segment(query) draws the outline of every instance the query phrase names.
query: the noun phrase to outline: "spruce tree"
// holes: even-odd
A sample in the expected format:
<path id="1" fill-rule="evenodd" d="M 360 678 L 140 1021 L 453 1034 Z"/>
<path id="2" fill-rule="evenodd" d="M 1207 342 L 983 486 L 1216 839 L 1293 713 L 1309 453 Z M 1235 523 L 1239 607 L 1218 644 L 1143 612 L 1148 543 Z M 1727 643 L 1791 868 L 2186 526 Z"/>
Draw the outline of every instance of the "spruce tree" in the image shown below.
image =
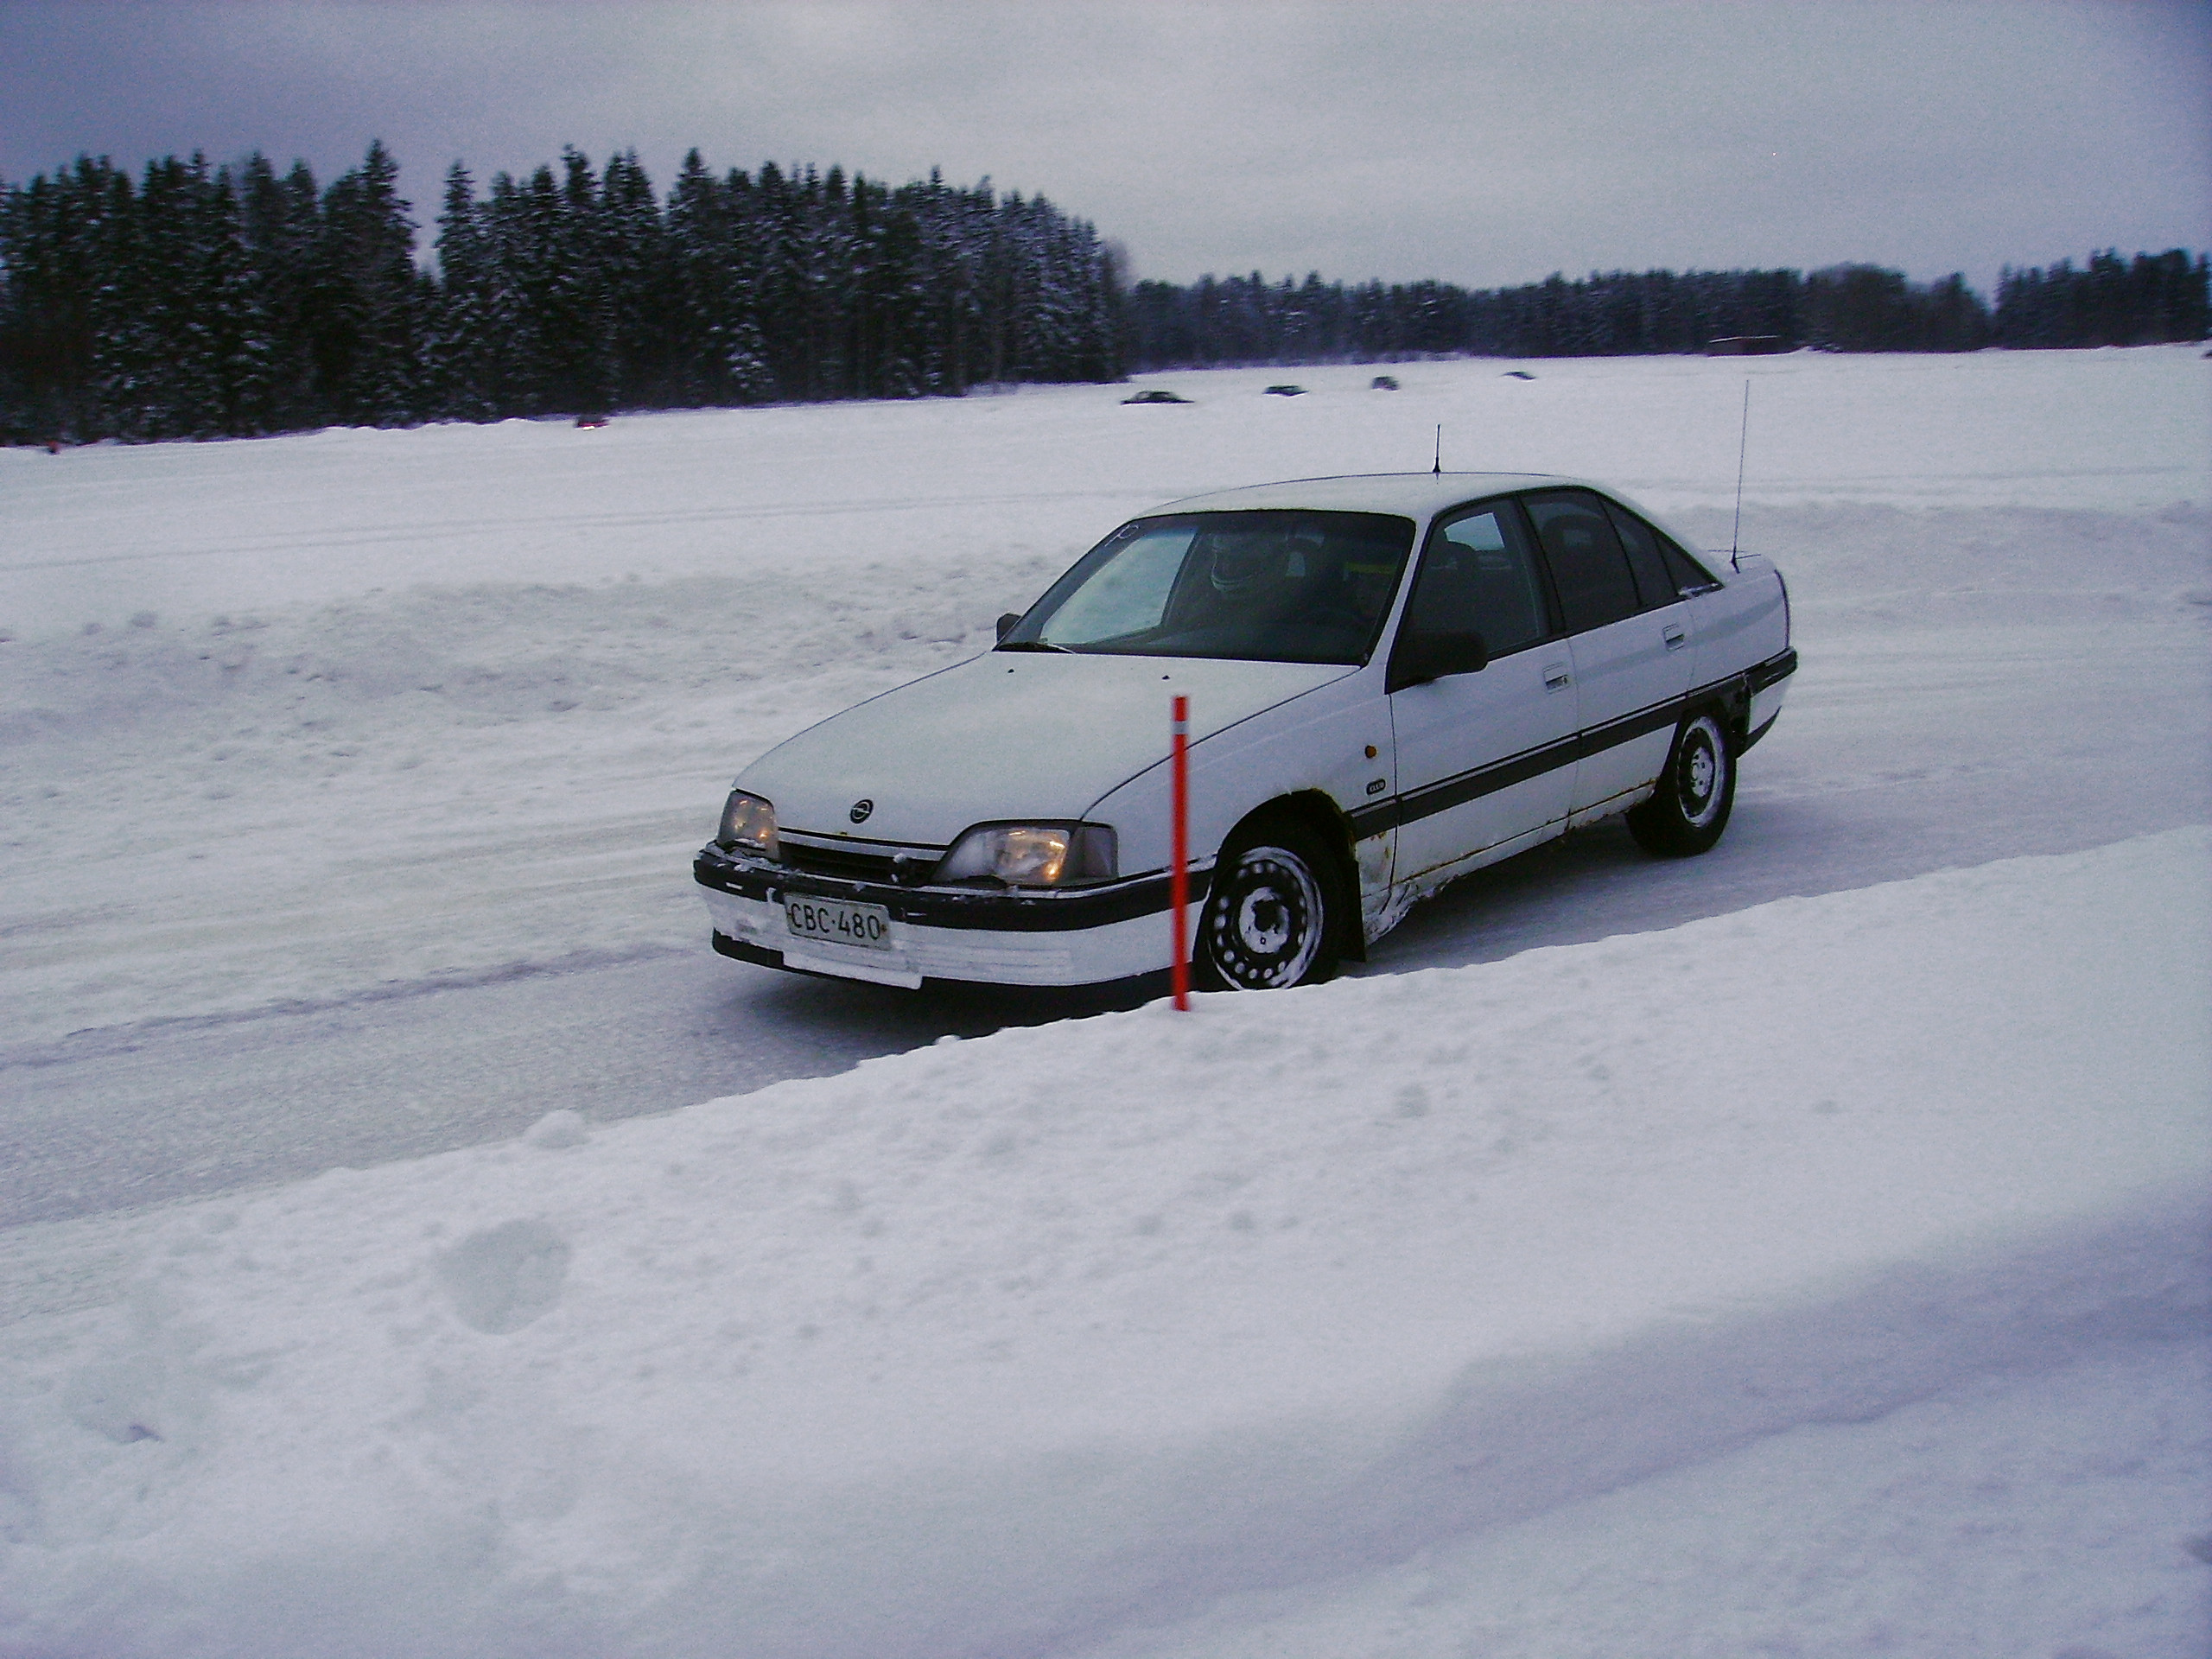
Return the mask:
<path id="1" fill-rule="evenodd" d="M 379 141 L 374 141 L 362 164 L 334 181 L 323 196 L 321 228 L 314 257 L 312 347 L 320 398 L 332 419 L 348 424 L 394 425 L 416 418 L 431 289 L 414 264 L 410 206 L 397 194 L 397 165 Z"/>

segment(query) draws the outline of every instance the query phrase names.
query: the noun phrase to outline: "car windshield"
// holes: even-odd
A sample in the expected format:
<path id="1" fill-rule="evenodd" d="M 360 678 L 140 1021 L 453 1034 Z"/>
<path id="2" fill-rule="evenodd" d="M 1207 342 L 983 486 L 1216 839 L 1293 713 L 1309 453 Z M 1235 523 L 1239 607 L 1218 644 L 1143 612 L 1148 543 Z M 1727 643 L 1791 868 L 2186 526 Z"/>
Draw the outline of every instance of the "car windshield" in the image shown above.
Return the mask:
<path id="1" fill-rule="evenodd" d="M 1395 515 L 1336 512 L 1262 511 L 1169 515 L 1132 521 L 1105 539 L 1058 582 L 1006 635 L 1000 648 L 1345 664 L 1363 664 L 1371 653 L 1412 545 L 1414 523 Z"/>

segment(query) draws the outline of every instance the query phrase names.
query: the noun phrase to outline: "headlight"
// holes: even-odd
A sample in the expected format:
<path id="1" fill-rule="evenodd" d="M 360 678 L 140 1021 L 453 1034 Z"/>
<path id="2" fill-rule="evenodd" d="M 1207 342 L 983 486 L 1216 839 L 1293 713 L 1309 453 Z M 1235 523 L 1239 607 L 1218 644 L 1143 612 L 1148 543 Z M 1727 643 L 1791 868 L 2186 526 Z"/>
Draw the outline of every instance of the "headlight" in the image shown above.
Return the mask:
<path id="1" fill-rule="evenodd" d="M 767 800 L 741 791 L 733 791 L 725 805 L 715 840 L 723 848 L 747 849 L 772 861 L 779 857 L 774 809 Z"/>
<path id="2" fill-rule="evenodd" d="M 1052 887 L 1113 879 L 1116 872 L 1116 833 L 1107 826 L 1079 823 L 981 824 L 967 831 L 938 867 L 933 880 L 944 884 L 989 880 L 1013 887 Z"/>

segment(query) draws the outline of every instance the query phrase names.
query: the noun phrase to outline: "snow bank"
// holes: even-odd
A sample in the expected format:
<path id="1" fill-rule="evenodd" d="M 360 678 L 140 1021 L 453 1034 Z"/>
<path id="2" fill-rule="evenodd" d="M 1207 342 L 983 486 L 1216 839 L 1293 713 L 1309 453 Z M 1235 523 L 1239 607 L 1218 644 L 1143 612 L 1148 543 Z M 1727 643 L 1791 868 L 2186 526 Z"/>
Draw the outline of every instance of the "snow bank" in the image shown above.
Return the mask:
<path id="1" fill-rule="evenodd" d="M 0 1446 L 0 1642 L 22 1655 L 940 1655 L 1231 1650 L 1237 1630 L 1291 1631 L 1313 1651 L 1382 1651 L 1421 1573 L 1446 1604 L 1426 1628 L 1442 1653 L 1494 1614 L 1497 1573 L 1560 1515 L 1586 1539 L 1669 1515 L 1669 1481 L 1745 1494 L 1796 1461 L 1807 1504 L 1852 1457 L 1844 1425 L 1910 1441 L 1933 1411 L 2035 1433 L 2050 1401 L 2135 1400 L 2133 1473 L 2077 1447 L 2113 1497 L 2106 1559 L 2051 1564 L 2045 1547 L 2072 1489 L 2047 1480 L 2007 1503 L 2008 1535 L 1947 1551 L 1942 1583 L 1870 1554 L 1849 1605 L 1870 1628 L 1933 1629 L 1960 1579 L 2048 1567 L 2069 1593 L 2018 1601 L 1991 1639 L 2127 1626 L 2135 1652 L 2181 1653 L 2201 1637 L 2198 1574 L 2174 1529 L 2202 1490 L 2207 1288 L 2209 832 L 2191 829 L 2063 857 L 2013 861 L 1489 963 L 1000 1033 L 607 1128 L 556 1111 L 520 1141 L 183 1211 L 121 1313 L 14 1332 Z M 1750 1634 L 1834 1649 L 1818 1618 L 1830 1599 Z M 1831 1521 L 1904 1503 L 1841 1480 Z M 1567 1652 L 1528 1622 L 1497 1652 Z M 1687 1573 L 1674 1613 L 1716 1591 Z"/>
<path id="2" fill-rule="evenodd" d="M 0 966 L 11 1035 L 19 1041 L 162 1014 L 173 1017 L 321 997 L 699 944 L 701 924 L 688 868 L 740 763 L 846 704 L 988 648 L 990 620 L 1014 593 L 1041 588 L 1057 569 L 1024 557 L 968 575 L 945 566 L 560 587 L 523 583 L 379 595 L 331 605 L 188 620 L 146 612 L 138 623 L 0 645 L 0 845 L 12 865 L 0 908 L 12 945 Z"/>
<path id="3" fill-rule="evenodd" d="M 2037 1374 L 1988 1376 L 1878 1417 L 1801 1427 L 1716 1459 L 1423 1549 L 1405 1562 L 1322 1584 L 1229 1596 L 1197 1618 L 1116 1633 L 1084 1659 L 1736 1659 L 1744 1655 L 1897 1654 L 1918 1658 L 2198 1659 L 2207 1646 L 2202 1597 L 2205 1473 L 2212 1460 L 2205 1344 L 2142 1344 Z"/>

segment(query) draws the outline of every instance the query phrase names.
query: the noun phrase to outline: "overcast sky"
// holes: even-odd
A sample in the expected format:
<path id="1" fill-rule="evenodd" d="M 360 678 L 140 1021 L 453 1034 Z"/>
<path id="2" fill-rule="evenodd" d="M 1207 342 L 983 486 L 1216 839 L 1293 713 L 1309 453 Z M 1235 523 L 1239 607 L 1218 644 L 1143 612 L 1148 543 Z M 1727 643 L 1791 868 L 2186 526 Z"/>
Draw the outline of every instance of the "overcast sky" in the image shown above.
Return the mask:
<path id="1" fill-rule="evenodd" d="M 927 173 L 1046 195 L 1128 247 L 1138 276 L 1186 281 L 1205 271 L 1504 284 L 1598 269 L 1885 263 L 1923 280 L 1959 268 L 1986 291 L 2002 264 L 2212 243 L 2212 6 L 2139 0 L 1882 4 L 1848 0 L 1396 3 L 1147 3 L 702 4 L 261 0 L 0 0 L 0 176 L 18 183 L 89 151 L 134 168 L 162 153 L 304 157 L 327 182 L 380 137 L 398 157 L 419 220 L 433 220 L 447 166 L 524 173 L 572 143 L 594 159 L 633 146 L 660 187 L 694 145 L 713 167 L 832 162 L 897 182 Z"/>

